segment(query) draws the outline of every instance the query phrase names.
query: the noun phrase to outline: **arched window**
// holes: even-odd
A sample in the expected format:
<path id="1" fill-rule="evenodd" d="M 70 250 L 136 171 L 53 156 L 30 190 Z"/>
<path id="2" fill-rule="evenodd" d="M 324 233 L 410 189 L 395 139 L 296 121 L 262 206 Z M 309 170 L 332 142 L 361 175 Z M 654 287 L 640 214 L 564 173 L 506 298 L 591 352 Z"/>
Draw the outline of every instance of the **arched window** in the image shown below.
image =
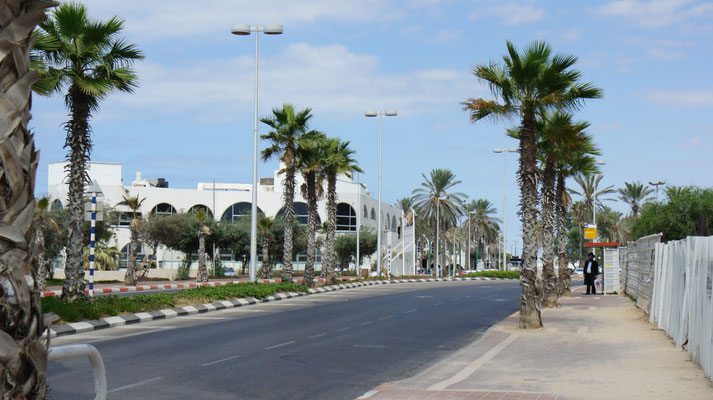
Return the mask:
<path id="1" fill-rule="evenodd" d="M 390 214 L 388 214 L 386 215 L 385 226 L 385 230 L 387 230 L 387 231 L 391 229 L 390 226 Z"/>
<path id="2" fill-rule="evenodd" d="M 357 223 L 357 216 L 356 212 L 352 206 L 347 203 L 338 203 L 336 209 L 336 231 L 356 231 Z"/>
<path id="3" fill-rule="evenodd" d="M 372 208 L 371 211 L 371 218 L 372 220 L 376 220 L 376 213 L 374 208 Z"/>
<path id="4" fill-rule="evenodd" d="M 295 216 L 295 220 L 299 223 L 303 225 L 307 225 L 308 219 L 308 207 L 306 203 L 302 202 L 294 202 Z M 277 216 L 284 216 L 284 208 L 282 208 L 278 211 Z M 318 214 L 317 217 L 317 225 L 321 224 L 321 220 Z"/>
<path id="5" fill-rule="evenodd" d="M 366 219 L 369 217 L 368 212 L 367 206 L 365 205 L 364 204 L 363 211 L 363 218 Z"/>
<path id="6" fill-rule="evenodd" d="M 201 210 L 205 212 L 209 218 L 213 218 L 213 214 L 211 210 L 206 206 L 202 204 L 198 204 L 193 206 L 189 209 L 189 213 L 196 213 Z"/>
<path id="7" fill-rule="evenodd" d="M 250 217 L 251 213 L 251 208 L 252 206 L 250 202 L 238 202 L 228 207 L 222 215 L 221 220 L 229 222 L 234 222 L 243 217 Z M 262 214 L 262 211 L 258 206 L 257 212 Z"/>
<path id="8" fill-rule="evenodd" d="M 392 216 L 391 225 L 391 230 L 395 232 L 397 231 L 397 225 L 395 216 Z"/>
<path id="9" fill-rule="evenodd" d="M 169 215 L 176 214 L 177 212 L 175 208 L 170 204 L 166 203 L 161 203 L 159 204 L 158 204 L 152 209 L 151 214 L 160 215 Z"/>
<path id="10" fill-rule="evenodd" d="M 130 242 L 121 249 L 121 253 L 119 257 L 119 268 L 128 268 L 128 263 L 130 247 Z M 145 256 L 144 247 L 141 242 L 139 242 L 137 252 L 137 266 Z"/>
<path id="11" fill-rule="evenodd" d="M 63 205 L 61 201 L 59 199 L 55 199 L 52 203 L 51 206 L 51 210 L 54 210 L 63 209 Z"/>

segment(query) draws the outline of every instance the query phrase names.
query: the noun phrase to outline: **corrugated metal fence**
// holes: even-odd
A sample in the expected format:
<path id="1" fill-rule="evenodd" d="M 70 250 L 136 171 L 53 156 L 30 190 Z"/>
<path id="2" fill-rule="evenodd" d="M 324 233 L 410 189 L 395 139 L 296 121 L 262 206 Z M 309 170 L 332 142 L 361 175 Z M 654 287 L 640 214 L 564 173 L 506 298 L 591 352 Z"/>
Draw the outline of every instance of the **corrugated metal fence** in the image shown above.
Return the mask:
<path id="1" fill-rule="evenodd" d="M 633 245 L 620 248 L 620 255 L 621 277 L 623 281 L 624 292 L 634 298 L 638 306 L 648 313 L 650 309 L 650 304 L 653 288 L 654 266 L 654 255 L 656 243 L 660 243 L 661 233 L 640 238 Z"/>

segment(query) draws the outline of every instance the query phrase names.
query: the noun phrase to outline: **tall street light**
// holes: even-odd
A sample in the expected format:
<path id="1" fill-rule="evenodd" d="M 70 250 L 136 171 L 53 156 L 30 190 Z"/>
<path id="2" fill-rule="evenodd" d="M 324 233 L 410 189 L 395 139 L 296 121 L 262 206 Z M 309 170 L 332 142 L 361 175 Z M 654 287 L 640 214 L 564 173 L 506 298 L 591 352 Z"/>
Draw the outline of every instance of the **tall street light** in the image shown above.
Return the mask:
<path id="1" fill-rule="evenodd" d="M 503 244 L 502 265 L 502 269 L 505 270 L 506 262 L 506 246 L 507 224 L 507 189 L 507 170 L 506 165 L 507 153 L 514 153 L 518 152 L 518 148 L 494 148 L 493 151 L 495 153 L 503 153 L 504 167 L 504 187 L 503 194 L 504 198 L 503 203 Z"/>
<path id="2" fill-rule="evenodd" d="M 475 211 L 469 211 L 468 216 L 468 235 L 467 256 L 467 265 L 469 270 L 472 269 L 471 260 L 471 229 L 472 231 L 471 223 L 472 219 L 471 215 L 476 214 L 478 213 Z M 476 264 L 476 268 L 477 270 L 477 266 Z"/>
<path id="3" fill-rule="evenodd" d="M 593 223 L 596 228 L 596 217 L 597 199 L 597 195 L 596 191 L 593 195 Z M 597 165 L 606 165 L 606 161 L 598 160 L 594 162 Z M 594 240 L 596 242 L 598 239 L 598 229 L 595 231 L 597 232 L 596 236 Z"/>
<path id="4" fill-rule="evenodd" d="M 251 219 L 250 265 L 249 273 L 251 282 L 256 280 L 257 244 L 257 216 L 258 162 L 258 61 L 259 57 L 258 46 L 259 31 L 271 35 L 278 35 L 283 33 L 283 26 L 275 24 L 271 25 L 257 26 L 246 25 L 241 24 L 231 26 L 231 33 L 237 35 L 249 35 L 255 31 L 255 61 L 254 84 L 254 113 L 253 144 L 253 167 L 252 190 Z"/>
<path id="5" fill-rule="evenodd" d="M 441 271 L 439 268 L 439 245 L 440 223 L 440 205 L 441 201 L 448 199 L 448 196 L 439 196 L 437 199 L 437 204 L 436 227 L 436 252 L 434 277 L 441 277 Z"/>
<path id="6" fill-rule="evenodd" d="M 662 180 L 654 182 L 650 181 L 649 184 L 655 186 L 656 190 L 656 203 L 660 202 L 659 201 L 659 186 L 667 184 L 666 183 L 666 181 L 665 181 Z"/>
<path id="7" fill-rule="evenodd" d="M 397 116 L 397 110 L 374 111 L 370 110 L 363 113 L 367 117 L 375 117 L 379 116 L 379 156 L 378 189 L 378 203 L 377 242 L 377 275 L 379 275 L 381 270 L 382 252 L 381 242 L 382 230 L 382 217 L 381 213 L 382 193 L 382 134 L 383 116 Z"/>

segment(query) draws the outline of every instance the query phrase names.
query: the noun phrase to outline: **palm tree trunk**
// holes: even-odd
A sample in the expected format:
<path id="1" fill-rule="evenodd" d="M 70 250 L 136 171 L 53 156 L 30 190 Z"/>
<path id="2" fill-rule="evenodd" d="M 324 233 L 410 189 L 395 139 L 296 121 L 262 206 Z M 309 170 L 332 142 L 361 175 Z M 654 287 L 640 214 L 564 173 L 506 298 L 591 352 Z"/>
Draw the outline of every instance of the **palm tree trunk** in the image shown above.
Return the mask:
<path id="1" fill-rule="evenodd" d="M 325 250 L 322 259 L 322 269 L 326 279 L 326 283 L 331 285 L 336 283 L 334 268 L 336 263 L 335 241 L 336 231 L 336 202 L 337 198 L 336 191 L 336 174 L 330 174 L 328 177 L 327 200 L 326 209 L 327 207 L 327 227 L 325 243 Z"/>
<path id="2" fill-rule="evenodd" d="M 293 282 L 293 248 L 294 240 L 293 236 L 294 222 L 294 217 L 295 213 L 294 208 L 295 182 L 295 168 L 293 163 L 286 166 L 284 185 L 284 238 L 283 249 L 282 272 L 282 281 Z"/>
<path id="3" fill-rule="evenodd" d="M 127 268 L 124 279 L 124 284 L 130 286 L 136 286 L 137 282 L 137 273 L 136 269 L 138 248 L 139 244 L 138 237 L 139 236 L 138 229 L 138 221 L 134 218 L 131 223 L 130 231 L 131 237 L 129 252 Z"/>
<path id="4" fill-rule="evenodd" d="M 316 173 L 311 171 L 306 174 L 308 210 L 308 226 L 307 249 L 307 253 L 303 281 L 303 285 L 309 287 L 314 287 L 314 271 L 316 244 L 317 218 Z"/>
<path id="5" fill-rule="evenodd" d="M 559 297 L 571 295 L 571 277 L 569 272 L 566 254 L 567 244 L 567 231 L 566 210 L 564 202 L 565 186 L 565 178 L 563 174 L 559 173 L 557 177 L 555 200 L 556 220 L 557 229 L 558 259 L 558 269 L 559 275 L 557 293 Z"/>
<path id="6" fill-rule="evenodd" d="M 523 114 L 520 144 L 520 164 L 519 168 L 521 196 L 521 218 L 523 233 L 523 264 L 521 276 L 520 328 L 527 329 L 542 327 L 541 312 L 541 295 L 537 283 L 537 234 L 536 230 L 537 210 L 537 184 L 536 161 L 536 122 L 534 112 L 526 110 Z"/>
<path id="7" fill-rule="evenodd" d="M 554 247 L 555 225 L 555 186 L 556 174 L 554 160 L 550 158 L 546 163 L 542 183 L 542 206 L 543 250 L 542 301 L 544 307 L 555 307 L 558 305 L 557 286 L 557 278 L 554 271 L 554 264 L 555 252 Z"/>
<path id="8" fill-rule="evenodd" d="M 39 218 L 34 228 L 35 234 L 36 255 L 35 262 L 36 268 L 35 266 L 36 272 L 34 278 L 38 292 L 43 292 L 46 288 L 47 268 L 45 259 L 44 220 L 43 218 Z"/>
<path id="9" fill-rule="evenodd" d="M 84 212 L 84 186 L 88 179 L 86 168 L 86 164 L 89 159 L 92 146 L 88 121 L 91 115 L 88 96 L 76 85 L 71 86 L 68 95 L 71 106 L 71 120 L 66 123 L 67 136 L 64 147 L 69 149 L 68 204 L 68 239 L 66 251 L 65 279 L 62 296 L 72 301 L 81 298 L 86 298 L 85 287 L 83 254 L 84 242 L 83 228 Z"/>
<path id="10" fill-rule="evenodd" d="M 42 336 L 54 318 L 42 315 L 40 293 L 26 283 L 25 274 L 31 274 L 32 255 L 29 251 L 33 236 L 31 227 L 35 206 L 35 176 L 40 154 L 35 149 L 33 137 L 28 128 L 31 103 L 31 88 L 37 78 L 37 72 L 29 72 L 30 60 L 29 54 L 31 31 L 45 18 L 44 9 L 55 4 L 50 2 L 27 0 L 7 0 L 2 3 L 0 15 L 0 35 L 3 39 L 3 49 L 0 53 L 0 139 L 0 168 L 3 172 L 0 178 L 0 218 L 4 223 L 0 238 L 1 245 L 0 253 L 0 399 L 44 399 L 47 393 L 46 382 L 47 351 L 49 339 L 43 340 Z"/>
<path id="11" fill-rule="evenodd" d="M 269 254 L 269 240 L 265 237 L 262 242 L 262 257 L 263 259 L 259 274 L 261 279 L 271 279 L 271 272 Z"/>
<path id="12" fill-rule="evenodd" d="M 198 268 L 197 272 L 196 281 L 198 283 L 208 282 L 208 274 L 206 265 L 207 261 L 207 255 L 205 243 L 208 234 L 205 226 L 200 226 L 198 233 L 199 244 L 198 253 L 199 254 L 198 261 Z"/>

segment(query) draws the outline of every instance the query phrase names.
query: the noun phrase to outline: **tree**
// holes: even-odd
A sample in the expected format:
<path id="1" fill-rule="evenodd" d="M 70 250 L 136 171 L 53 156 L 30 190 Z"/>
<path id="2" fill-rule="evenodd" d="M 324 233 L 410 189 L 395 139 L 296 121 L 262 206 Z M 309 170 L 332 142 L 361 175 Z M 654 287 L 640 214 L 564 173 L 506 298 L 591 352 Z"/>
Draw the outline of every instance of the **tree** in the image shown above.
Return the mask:
<path id="1" fill-rule="evenodd" d="M 44 9 L 56 4 L 50 1 L 28 0 L 4 0 L 0 17 L 0 77 L 0 131 L 2 155 L 0 159 L 0 200 L 0 218 L 3 222 L 0 238 L 2 243 L 0 254 L 0 399 L 44 399 L 47 393 L 46 380 L 47 353 L 49 340 L 42 337 L 48 327 L 56 318 L 50 315 L 42 315 L 40 294 L 36 286 L 29 286 L 24 275 L 36 275 L 32 268 L 34 262 L 31 243 L 33 239 L 32 223 L 35 206 L 34 185 L 39 153 L 35 148 L 33 136 L 28 127 L 31 104 L 31 88 L 37 78 L 37 73 L 29 71 L 30 61 L 29 49 L 32 43 L 31 33 L 35 26 L 45 19 Z"/>
<path id="2" fill-rule="evenodd" d="M 286 166 L 280 172 L 285 174 L 283 199 L 284 203 L 284 245 L 282 265 L 282 280 L 291 282 L 293 278 L 292 257 L 294 240 L 293 236 L 294 216 L 295 177 L 297 169 L 297 152 L 301 141 L 308 131 L 309 121 L 312 117 L 310 107 L 296 113 L 292 104 L 284 103 L 281 109 L 273 107 L 272 116 L 260 119 L 271 128 L 270 132 L 261 136 L 263 140 L 270 142 L 270 146 L 262 151 L 261 156 L 263 162 L 277 157 Z"/>
<path id="3" fill-rule="evenodd" d="M 498 211 L 488 199 L 476 199 L 464 205 L 464 209 L 467 214 L 466 229 L 470 231 L 470 237 L 476 244 L 476 255 L 481 244 L 484 246 L 498 241 L 500 235 L 499 218 L 493 217 Z M 471 267 L 470 260 L 471 251 L 468 247 L 468 270 Z M 476 259 L 476 267 L 477 265 L 477 257 Z"/>
<path id="4" fill-rule="evenodd" d="M 637 217 L 641 209 L 641 205 L 647 200 L 649 195 L 654 191 L 646 185 L 646 186 L 637 180 L 636 182 L 626 182 L 624 187 L 618 189 L 619 199 L 623 201 L 631 207 L 631 216 L 635 218 Z"/>
<path id="5" fill-rule="evenodd" d="M 421 187 L 416 189 L 412 192 L 417 211 L 421 218 L 429 221 L 434 233 L 433 234 L 434 239 L 437 227 L 444 232 L 450 227 L 457 225 L 458 218 L 463 215 L 463 209 L 462 205 L 467 196 L 463 193 L 453 191 L 454 187 L 462 182 L 455 179 L 455 174 L 448 169 L 444 169 L 436 168 L 431 171 L 428 178 L 424 173 L 422 176 L 424 180 L 421 184 Z M 444 252 L 439 252 L 441 260 L 436 260 L 437 265 L 444 265 Z M 437 213 L 439 219 L 437 222 Z"/>
<path id="6" fill-rule="evenodd" d="M 504 66 L 493 63 L 477 65 L 472 72 L 478 79 L 488 84 L 495 100 L 469 99 L 463 103 L 473 123 L 485 118 L 498 119 L 520 118 L 520 159 L 519 172 L 521 215 L 523 234 L 523 267 L 521 275 L 521 287 L 520 328 L 538 328 L 542 326 L 541 315 L 540 292 L 537 286 L 536 271 L 537 248 L 535 226 L 537 218 L 537 177 L 536 120 L 549 110 L 566 110 L 579 108 L 585 99 L 601 97 L 601 90 L 588 83 L 580 83 L 581 72 L 571 69 L 578 59 L 572 55 L 552 55 L 551 47 L 546 42 L 534 41 L 521 53 L 514 45 L 507 41 L 508 54 L 503 57 Z"/>
<path id="7" fill-rule="evenodd" d="M 206 226 L 206 222 L 208 215 L 205 210 L 201 209 L 194 213 L 199 225 L 197 233 L 198 239 L 198 268 L 196 278 L 196 283 L 208 282 L 208 274 L 206 264 L 207 260 L 206 243 L 206 239 L 212 232 L 210 228 Z"/>
<path id="8" fill-rule="evenodd" d="M 115 246 L 109 246 L 105 241 L 100 241 L 96 242 L 94 258 L 95 262 L 95 269 L 107 271 L 111 270 L 118 270 L 117 258 L 122 254 Z M 85 246 L 83 254 L 83 261 L 85 269 L 89 269 L 90 259 L 90 249 Z"/>
<path id="9" fill-rule="evenodd" d="M 361 259 L 373 255 L 377 249 L 377 240 L 376 233 L 372 229 L 362 226 L 360 230 L 359 241 L 360 251 L 359 256 L 360 260 L 356 260 L 356 234 L 347 234 L 338 236 L 335 241 L 335 250 L 339 265 L 343 268 L 348 268 L 350 262 L 354 262 L 361 266 Z"/>
<path id="10" fill-rule="evenodd" d="M 258 219 L 257 225 L 260 235 L 261 233 L 262 255 L 262 265 L 259 271 L 259 277 L 262 279 L 271 279 L 271 261 L 269 253 L 269 247 L 272 240 L 272 227 L 274 223 L 274 220 L 264 216 Z"/>
<path id="11" fill-rule="evenodd" d="M 130 242 L 128 262 L 124 280 L 125 285 L 136 286 L 137 282 L 137 256 L 139 245 L 139 232 L 141 228 L 141 221 L 138 216 L 138 212 L 145 198 L 141 198 L 137 195 L 132 197 L 123 196 L 123 200 L 131 210 L 132 214 L 132 218 L 130 224 L 130 234 L 131 238 Z"/>
<path id="12" fill-rule="evenodd" d="M 325 155 L 323 161 L 323 172 L 326 176 L 327 184 L 327 189 L 326 196 L 327 202 L 326 206 L 327 212 L 327 226 L 325 242 L 325 249 L 322 259 L 322 268 L 325 275 L 327 284 L 335 284 L 336 282 L 334 271 L 337 259 L 335 248 L 337 195 L 336 191 L 337 179 L 338 175 L 345 175 L 351 178 L 354 172 L 358 172 L 363 173 L 356 160 L 352 157 L 355 151 L 349 148 L 350 142 L 341 140 L 337 138 L 328 139 L 325 145 Z"/>
<path id="13" fill-rule="evenodd" d="M 688 236 L 707 236 L 713 234 L 713 188 L 702 188 L 694 186 L 686 187 L 670 187 L 666 189 L 667 198 L 665 202 L 651 202 L 644 205 L 639 217 L 634 220 L 631 229 L 631 239 L 635 240 L 649 234 L 662 233 L 664 241 L 684 239 Z"/>
<path id="14" fill-rule="evenodd" d="M 34 278 L 38 292 L 44 291 L 46 287 L 46 279 L 48 274 L 46 252 L 45 226 L 49 225 L 50 229 L 58 233 L 60 228 L 56 221 L 50 216 L 49 211 L 51 200 L 49 196 L 44 196 L 36 200 L 35 213 L 35 219 L 33 224 L 34 238 L 34 242 L 36 246 L 35 269 L 36 274 Z"/>
<path id="15" fill-rule="evenodd" d="M 64 3 L 55 10 L 51 18 L 40 24 L 39 30 L 35 32 L 36 43 L 33 50 L 39 60 L 38 65 L 40 78 L 33 87 L 37 93 L 48 96 L 61 91 L 66 87 L 65 102 L 70 114 L 70 119 L 64 126 L 67 133 L 64 147 L 68 149 L 67 161 L 68 183 L 69 187 L 67 207 L 69 211 L 67 254 L 65 270 L 66 279 L 64 283 L 62 295 L 71 300 L 85 297 L 82 258 L 83 243 L 81 234 L 84 211 L 83 205 L 84 187 L 88 179 L 86 164 L 89 160 L 92 148 L 90 118 L 98 109 L 100 101 L 114 91 L 132 92 L 137 84 L 137 78 L 131 66 L 135 61 L 144 58 L 141 52 L 134 44 L 129 44 L 120 36 L 124 23 L 118 16 L 105 21 L 90 20 L 86 6 L 78 3 Z"/>
<path id="16" fill-rule="evenodd" d="M 298 165 L 305 181 L 301 188 L 302 195 L 307 201 L 308 214 L 307 231 L 307 257 L 304 270 L 303 285 L 309 287 L 314 286 L 314 268 L 317 245 L 316 240 L 316 234 L 318 227 L 317 201 L 323 196 L 323 189 L 321 183 L 323 176 L 322 166 L 326 157 L 326 137 L 322 134 L 317 134 L 316 132 L 311 140 L 303 142 L 298 152 Z"/>

